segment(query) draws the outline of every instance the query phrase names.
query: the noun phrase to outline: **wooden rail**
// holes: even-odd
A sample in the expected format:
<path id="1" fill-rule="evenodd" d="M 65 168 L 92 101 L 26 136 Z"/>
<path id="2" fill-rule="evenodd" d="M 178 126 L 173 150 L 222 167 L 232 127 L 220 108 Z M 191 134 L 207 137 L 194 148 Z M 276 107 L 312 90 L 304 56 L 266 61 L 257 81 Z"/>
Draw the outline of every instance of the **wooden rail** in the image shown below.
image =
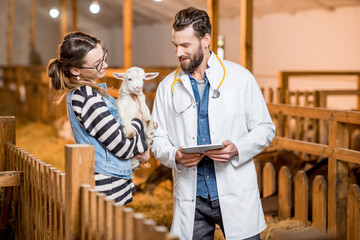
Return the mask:
<path id="1" fill-rule="evenodd" d="M 289 82 L 291 78 L 297 76 L 297 77 L 302 76 L 356 76 L 357 78 L 357 90 L 360 90 L 360 72 L 358 71 L 280 71 L 279 74 L 279 79 L 278 86 L 281 90 L 280 98 L 280 102 L 278 103 L 286 103 L 286 91 L 289 90 Z M 359 109 L 360 111 L 360 97 L 358 94 L 358 100 L 357 109 Z M 322 105 L 320 106 L 317 107 L 327 107 Z"/>
<path id="2" fill-rule="evenodd" d="M 15 132 L 15 117 L 0 117 L 0 152 L 5 156 L 0 156 L 6 171 L 0 173 L 0 186 L 5 188 L 1 211 L 0 235 L 5 238 L 9 219 L 11 202 L 13 211 L 15 239 L 133 239 L 144 239 L 175 240 L 179 237 L 170 234 L 167 228 L 159 226 L 153 223 L 149 226 L 149 221 L 142 214 L 134 213 L 133 209 L 117 205 L 111 200 L 107 200 L 104 194 L 97 192 L 94 188 L 94 148 L 89 145 L 65 145 L 65 164 L 66 174 L 47 164 L 14 144 L 12 137 Z"/>

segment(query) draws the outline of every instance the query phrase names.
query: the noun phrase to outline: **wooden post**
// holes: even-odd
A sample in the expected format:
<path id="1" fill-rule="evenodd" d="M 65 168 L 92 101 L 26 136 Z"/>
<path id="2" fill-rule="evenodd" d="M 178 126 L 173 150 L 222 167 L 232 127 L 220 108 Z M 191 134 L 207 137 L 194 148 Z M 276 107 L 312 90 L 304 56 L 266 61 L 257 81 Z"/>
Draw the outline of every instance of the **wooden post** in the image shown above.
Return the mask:
<path id="1" fill-rule="evenodd" d="M 241 56 L 241 60 L 240 64 L 251 72 L 252 72 L 252 59 L 253 59 L 252 55 L 253 23 L 253 0 L 240 0 L 240 7 L 241 35 L 240 39 L 241 45 L 241 50 L 240 54 Z"/>
<path id="2" fill-rule="evenodd" d="M 279 211 L 278 215 L 280 219 L 290 219 L 291 217 L 291 174 L 287 166 L 282 166 L 279 173 L 278 183 L 279 193 L 279 200 L 278 198 L 279 204 Z"/>
<path id="3" fill-rule="evenodd" d="M 124 211 L 123 213 L 124 206 L 120 205 L 113 205 L 113 235 L 114 239 L 123 240 L 124 240 L 124 236 L 123 238 L 124 232 Z"/>
<path id="4" fill-rule="evenodd" d="M 294 211 L 295 215 L 294 217 L 295 219 L 303 221 L 305 223 L 307 223 L 308 219 L 308 179 L 304 171 L 300 170 L 301 171 L 298 171 L 295 177 L 295 182 L 294 189 L 295 187 L 294 200 Z"/>
<path id="5" fill-rule="evenodd" d="M 77 13 L 78 15 L 77 8 L 77 0 L 72 0 L 72 31 L 75 31 L 73 32 L 77 31 Z"/>
<path id="6" fill-rule="evenodd" d="M 289 75 L 287 73 L 283 72 L 279 72 L 279 77 L 278 86 L 280 89 L 280 97 L 279 100 L 281 101 L 277 103 L 285 103 L 285 98 L 286 100 L 285 93 L 287 89 L 288 91 L 289 87 Z"/>
<path id="7" fill-rule="evenodd" d="M 82 144 L 74 144 L 70 145 L 65 145 L 65 172 L 66 176 L 65 183 L 65 236 L 66 239 L 78 239 L 80 236 L 80 188 L 82 184 L 89 184 L 94 187 L 94 150 L 93 146 Z"/>
<path id="8" fill-rule="evenodd" d="M 207 0 L 207 10 L 210 20 L 212 27 L 211 33 L 211 37 L 210 50 L 212 50 L 216 55 L 217 53 L 217 44 L 219 19 L 219 0 Z"/>
<path id="9" fill-rule="evenodd" d="M 135 240 L 137 239 L 141 239 L 145 237 L 146 235 L 145 231 L 144 230 L 144 224 L 145 216 L 141 213 L 136 213 L 133 215 L 134 227 L 133 229 L 134 231 L 133 235 Z"/>
<path id="10" fill-rule="evenodd" d="M 144 231 L 148 237 L 148 240 L 157 240 L 154 237 L 154 233 L 156 224 L 154 220 L 150 219 L 146 219 L 145 221 L 144 219 L 144 229 L 145 227 Z"/>
<path id="11" fill-rule="evenodd" d="M 123 209 L 123 218 L 124 222 L 123 223 L 124 228 L 122 229 L 126 230 L 124 232 L 124 240 L 136 240 L 134 237 L 133 232 L 134 234 L 134 218 L 133 220 L 134 209 L 126 207 L 124 208 Z"/>
<path id="12" fill-rule="evenodd" d="M 36 49 L 35 51 L 36 35 L 36 0 L 31 0 L 31 10 L 30 29 L 30 43 L 29 41 L 30 47 L 30 65 L 34 65 L 35 63 L 35 57 Z"/>
<path id="13" fill-rule="evenodd" d="M 275 170 L 273 165 L 271 162 L 267 162 L 264 167 L 263 172 L 263 197 L 266 197 L 272 195 L 275 191 Z"/>
<path id="14" fill-rule="evenodd" d="M 124 64 L 124 68 L 126 69 L 131 67 L 132 65 L 132 0 L 124 0 L 123 3 L 123 25 L 124 51 L 124 56 L 123 54 L 124 60 L 123 59 Z"/>
<path id="15" fill-rule="evenodd" d="M 88 238 L 89 224 L 89 217 L 90 219 L 89 212 L 90 209 L 89 204 L 89 190 L 91 186 L 87 184 L 85 184 L 81 186 L 80 194 L 81 200 L 80 210 L 81 212 L 81 218 L 82 220 L 80 226 L 80 238 L 81 240 L 90 239 Z"/>
<path id="16" fill-rule="evenodd" d="M 90 189 L 89 192 L 89 218 L 90 216 L 89 225 L 88 239 L 96 239 L 97 229 L 97 218 L 98 220 L 97 213 L 97 204 L 96 197 L 98 192 L 94 189 Z"/>
<path id="17" fill-rule="evenodd" d="M 67 8 L 67 0 L 61 0 L 60 20 L 61 38 L 62 40 L 68 31 L 67 28 L 68 24 L 67 17 L 68 19 Z"/>
<path id="18" fill-rule="evenodd" d="M 357 75 L 357 89 L 360 90 L 360 75 Z M 360 111 L 360 97 L 358 94 L 357 101 L 358 99 L 357 104 L 357 110 Z"/>
<path id="19" fill-rule="evenodd" d="M 114 239 L 113 232 L 114 234 L 113 227 L 114 217 L 113 210 L 113 206 L 115 202 L 113 199 L 106 199 L 105 202 L 105 219 L 104 223 L 105 235 L 105 239 L 108 240 Z"/>
<path id="20" fill-rule="evenodd" d="M 14 0 L 9 0 L 9 9 L 8 20 L 9 18 L 8 27 L 8 32 L 7 51 L 7 64 L 8 66 L 12 66 L 13 58 L 13 37 L 14 19 Z"/>
<path id="21" fill-rule="evenodd" d="M 13 116 L 0 116 L 0 171 L 3 171 L 7 170 L 6 167 L 6 146 L 8 142 L 14 144 L 15 144 L 15 117 Z"/>
<path id="22" fill-rule="evenodd" d="M 329 157 L 328 172 L 328 231 L 333 234 L 338 236 L 341 239 L 345 238 L 346 234 L 346 199 L 348 188 L 348 162 L 338 161 L 332 153 Z M 349 147 L 349 130 L 348 125 L 330 120 L 329 123 L 329 146 L 334 153 L 338 147 L 347 148 Z"/>
<path id="23" fill-rule="evenodd" d="M 321 230 L 326 231 L 326 227 L 327 211 L 326 213 L 327 205 L 327 195 L 326 197 L 327 189 L 327 185 L 324 177 L 320 175 L 317 175 L 313 181 L 312 194 L 313 199 L 312 200 L 312 218 L 313 226 Z"/>
<path id="24" fill-rule="evenodd" d="M 97 193 L 96 199 L 97 205 L 97 220 L 96 218 L 97 226 L 97 234 L 96 232 L 97 239 L 105 239 L 105 230 L 104 226 L 105 218 L 105 202 L 106 194 L 104 193 Z"/>
<path id="25" fill-rule="evenodd" d="M 155 229 L 154 233 L 155 239 L 164 240 L 165 240 L 165 239 L 167 235 L 168 231 L 167 227 L 163 226 L 156 226 Z"/>

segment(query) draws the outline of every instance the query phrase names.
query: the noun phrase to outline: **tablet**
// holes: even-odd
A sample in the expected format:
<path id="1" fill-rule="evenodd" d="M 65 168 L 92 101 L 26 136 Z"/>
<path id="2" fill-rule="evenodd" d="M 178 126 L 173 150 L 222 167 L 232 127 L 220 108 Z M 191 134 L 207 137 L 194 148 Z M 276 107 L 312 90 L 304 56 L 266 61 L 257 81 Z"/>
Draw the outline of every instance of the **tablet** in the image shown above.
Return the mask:
<path id="1" fill-rule="evenodd" d="M 207 145 L 190 146 L 186 147 L 182 147 L 182 151 L 185 153 L 202 153 L 209 150 L 220 149 L 224 147 L 224 145 L 222 144 L 205 144 Z"/>

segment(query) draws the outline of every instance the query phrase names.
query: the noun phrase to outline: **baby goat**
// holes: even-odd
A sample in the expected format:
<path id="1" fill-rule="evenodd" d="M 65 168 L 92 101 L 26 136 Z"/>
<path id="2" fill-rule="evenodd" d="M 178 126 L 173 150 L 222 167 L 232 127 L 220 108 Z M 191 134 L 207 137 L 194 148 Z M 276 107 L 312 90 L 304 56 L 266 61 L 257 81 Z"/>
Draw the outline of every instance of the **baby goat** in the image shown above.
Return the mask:
<path id="1" fill-rule="evenodd" d="M 126 137 L 130 138 L 136 135 L 135 129 L 131 125 L 131 120 L 136 117 L 139 110 L 136 103 L 129 94 L 134 94 L 137 98 L 139 102 L 145 129 L 145 133 L 148 146 L 152 143 L 153 135 L 157 127 L 157 123 L 152 121 L 150 111 L 146 104 L 145 97 L 142 90 L 143 90 L 144 80 L 149 80 L 154 78 L 158 76 L 159 72 L 153 73 L 145 73 L 143 69 L 138 67 L 131 67 L 124 73 L 113 73 L 113 76 L 118 79 L 124 80 L 124 81 L 119 91 L 119 96 L 116 102 L 116 107 L 118 110 L 120 115 L 121 121 L 124 126 L 124 130 Z M 132 159 L 132 168 L 136 169 L 139 164 L 138 160 Z"/>

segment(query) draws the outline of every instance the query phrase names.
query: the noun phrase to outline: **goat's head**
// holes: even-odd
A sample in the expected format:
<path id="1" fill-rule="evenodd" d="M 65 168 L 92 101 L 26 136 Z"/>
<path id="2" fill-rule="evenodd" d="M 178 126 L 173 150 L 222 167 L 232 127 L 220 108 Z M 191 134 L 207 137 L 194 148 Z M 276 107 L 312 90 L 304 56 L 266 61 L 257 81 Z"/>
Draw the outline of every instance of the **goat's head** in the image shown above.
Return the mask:
<path id="1" fill-rule="evenodd" d="M 142 91 L 144 82 L 144 80 L 149 80 L 154 78 L 158 76 L 159 72 L 151 73 L 145 73 L 145 72 L 142 68 L 136 67 L 131 67 L 125 72 L 127 73 L 113 73 L 113 76 L 118 79 L 124 80 L 124 82 L 121 88 L 129 93 L 134 93 L 132 94 L 138 95 L 143 92 Z"/>

